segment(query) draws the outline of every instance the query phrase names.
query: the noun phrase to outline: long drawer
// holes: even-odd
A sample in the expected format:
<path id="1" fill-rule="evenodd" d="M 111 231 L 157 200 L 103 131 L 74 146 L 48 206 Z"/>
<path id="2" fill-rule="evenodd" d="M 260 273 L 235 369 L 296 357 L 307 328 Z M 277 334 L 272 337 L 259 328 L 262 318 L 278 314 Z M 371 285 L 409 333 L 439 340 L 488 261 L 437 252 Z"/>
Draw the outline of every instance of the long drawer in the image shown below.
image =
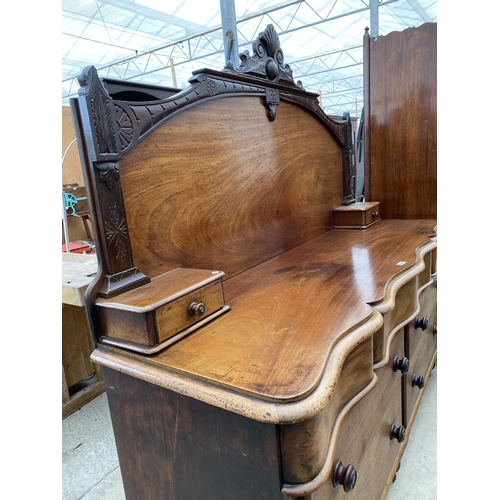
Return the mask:
<path id="1" fill-rule="evenodd" d="M 399 368 L 394 369 L 394 362 L 397 357 L 396 366 L 406 366 L 404 351 L 404 330 L 402 329 L 391 338 L 389 361 L 375 371 L 378 380 L 375 388 L 352 408 L 341 430 L 335 451 L 334 467 L 328 481 L 312 494 L 311 500 L 379 500 L 386 485 L 387 479 L 390 475 L 401 447 L 397 437 L 405 435 L 402 425 L 402 412 L 401 399 L 403 374 Z M 339 482 L 343 473 L 345 482 L 353 481 L 353 473 L 355 477 L 355 485 L 349 492 L 349 484 L 344 485 Z M 391 428 L 396 437 L 391 438 Z"/>
<path id="2" fill-rule="evenodd" d="M 404 399 L 406 403 L 404 417 L 405 425 L 409 424 L 414 416 L 418 401 L 426 384 L 432 368 L 433 361 L 437 352 L 437 283 L 433 280 L 432 284 L 424 289 L 419 296 L 420 311 L 417 317 L 405 328 L 406 342 L 406 355 L 409 359 L 410 369 L 405 378 L 405 390 Z"/>

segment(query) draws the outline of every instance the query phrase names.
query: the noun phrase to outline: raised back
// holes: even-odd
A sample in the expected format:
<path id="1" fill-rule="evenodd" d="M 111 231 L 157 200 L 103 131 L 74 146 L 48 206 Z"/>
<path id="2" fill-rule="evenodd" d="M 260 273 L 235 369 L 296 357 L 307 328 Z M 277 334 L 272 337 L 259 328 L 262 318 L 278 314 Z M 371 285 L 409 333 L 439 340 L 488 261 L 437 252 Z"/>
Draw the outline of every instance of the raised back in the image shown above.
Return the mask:
<path id="1" fill-rule="evenodd" d="M 236 97 L 208 101 L 177 116 L 152 134 L 120 161 L 121 180 L 135 264 L 146 274 L 153 276 L 175 267 L 221 269 L 230 277 L 316 236 L 332 228 L 332 208 L 342 203 L 342 164 L 341 149 L 324 125 L 295 104 L 281 103 L 275 120 L 270 123 L 258 97 Z"/>
<path id="2" fill-rule="evenodd" d="M 136 102 L 113 100 L 100 81 L 94 67 L 86 68 L 80 78 L 80 96 L 71 103 L 85 176 L 101 269 L 89 293 L 108 298 L 146 283 L 152 278 L 176 267 L 222 270 L 228 278 L 319 235 L 332 228 L 332 208 L 354 201 L 348 189 L 352 172 L 352 155 L 348 114 L 337 122 L 326 116 L 320 108 L 316 94 L 309 93 L 293 82 L 290 68 L 283 64 L 283 55 L 273 29 L 270 25 L 254 44 L 254 55 L 242 54 L 240 68 L 226 67 L 223 71 L 203 70 L 193 73 L 189 87 L 175 95 L 158 101 Z"/>

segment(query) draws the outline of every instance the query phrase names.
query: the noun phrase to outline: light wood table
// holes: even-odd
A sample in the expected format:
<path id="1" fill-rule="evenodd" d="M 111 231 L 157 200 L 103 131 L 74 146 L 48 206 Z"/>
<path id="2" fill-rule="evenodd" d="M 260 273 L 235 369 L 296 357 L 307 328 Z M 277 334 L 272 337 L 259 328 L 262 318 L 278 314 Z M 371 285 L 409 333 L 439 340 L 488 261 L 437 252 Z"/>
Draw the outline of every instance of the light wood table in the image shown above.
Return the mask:
<path id="1" fill-rule="evenodd" d="M 94 347 L 86 312 L 84 296 L 86 290 L 97 270 L 97 256 L 93 255 L 62 253 L 62 418 L 66 417 L 105 391 L 100 367 L 90 361 L 90 355 Z M 83 387 L 70 395 L 70 388 L 78 387 L 77 383 Z"/>

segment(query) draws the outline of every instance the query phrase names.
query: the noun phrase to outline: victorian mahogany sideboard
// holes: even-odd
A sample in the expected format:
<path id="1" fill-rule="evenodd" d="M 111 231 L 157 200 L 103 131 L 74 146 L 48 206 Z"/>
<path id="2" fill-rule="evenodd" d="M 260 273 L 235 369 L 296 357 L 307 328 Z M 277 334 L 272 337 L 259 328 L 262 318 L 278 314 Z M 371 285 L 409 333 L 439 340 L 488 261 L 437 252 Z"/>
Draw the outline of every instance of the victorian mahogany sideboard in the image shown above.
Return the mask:
<path id="1" fill-rule="evenodd" d="M 436 356 L 437 239 L 435 219 L 381 219 L 371 203 L 356 207 L 353 192 L 352 131 L 348 114 L 336 121 L 323 113 L 316 97 L 295 81 L 271 24 L 254 40 L 253 53 L 243 52 L 240 67 L 195 71 L 186 90 L 156 101 L 120 101 L 111 97 L 92 66 L 83 70 L 79 97 L 71 102 L 89 200 L 99 262 L 98 274 L 85 295 L 96 346 L 91 359 L 102 366 L 126 497 L 139 500 L 276 499 L 341 499 L 378 500 L 386 495 L 397 468 Z M 361 225 L 349 219 L 349 229 L 334 221 L 334 209 L 348 206 L 364 213 Z"/>

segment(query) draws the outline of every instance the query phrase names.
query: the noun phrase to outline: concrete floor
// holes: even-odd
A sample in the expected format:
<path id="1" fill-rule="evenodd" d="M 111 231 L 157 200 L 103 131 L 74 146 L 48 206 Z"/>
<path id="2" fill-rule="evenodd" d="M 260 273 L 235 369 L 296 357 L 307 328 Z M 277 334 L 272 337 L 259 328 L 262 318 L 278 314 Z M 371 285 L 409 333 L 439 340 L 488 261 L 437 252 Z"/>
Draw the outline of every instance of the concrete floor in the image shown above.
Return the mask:
<path id="1" fill-rule="evenodd" d="M 106 394 L 103 394 L 63 420 L 62 425 L 62 500 L 125 500 L 125 498 L 107 401 Z M 426 388 L 396 480 L 392 485 L 387 500 L 437 500 L 437 366 L 432 373 Z"/>

